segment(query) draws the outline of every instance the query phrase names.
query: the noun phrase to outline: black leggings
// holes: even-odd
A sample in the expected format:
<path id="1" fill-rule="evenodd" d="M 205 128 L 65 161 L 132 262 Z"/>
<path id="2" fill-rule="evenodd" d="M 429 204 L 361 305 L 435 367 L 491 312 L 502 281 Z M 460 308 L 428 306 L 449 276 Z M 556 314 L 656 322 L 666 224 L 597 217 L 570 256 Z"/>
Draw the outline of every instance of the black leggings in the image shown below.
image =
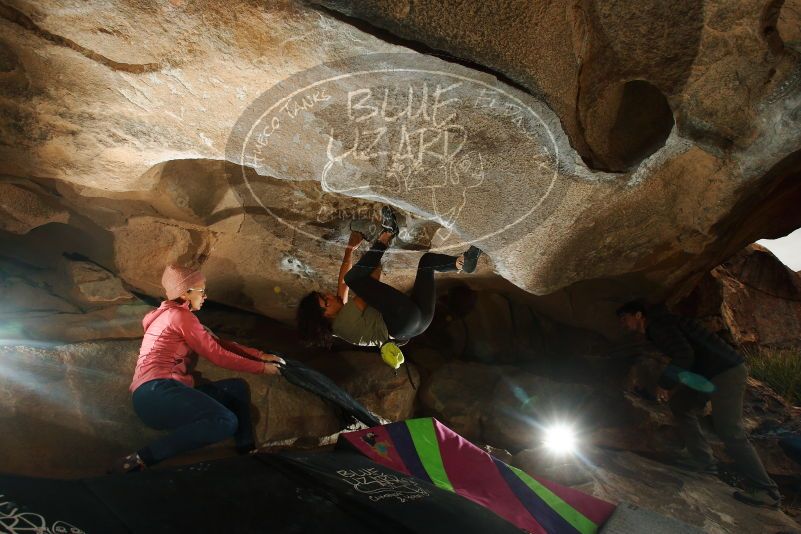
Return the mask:
<path id="1" fill-rule="evenodd" d="M 376 242 L 351 269 L 344 277 L 345 284 L 370 306 L 376 309 L 381 313 L 390 335 L 395 339 L 408 340 L 423 333 L 433 320 L 436 298 L 434 271 L 447 272 L 457 270 L 455 264 L 457 257 L 427 252 L 420 258 L 411 297 L 369 275 L 379 266 L 386 247 L 382 242 Z"/>

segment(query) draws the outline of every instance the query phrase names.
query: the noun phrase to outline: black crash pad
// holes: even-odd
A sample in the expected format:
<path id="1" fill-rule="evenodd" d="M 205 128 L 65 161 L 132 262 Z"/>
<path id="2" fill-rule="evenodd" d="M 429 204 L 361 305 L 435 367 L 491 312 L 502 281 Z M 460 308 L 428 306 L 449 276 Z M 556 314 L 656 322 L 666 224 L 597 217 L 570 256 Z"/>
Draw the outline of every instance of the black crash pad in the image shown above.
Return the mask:
<path id="1" fill-rule="evenodd" d="M 232 458 L 167 469 L 154 469 L 139 473 L 70 481 L 0 475 L 0 532 L 37 532 L 41 534 L 144 533 L 309 533 L 441 533 L 447 531 L 466 533 L 520 533 L 518 529 L 492 512 L 452 493 L 378 465 L 356 453 L 338 450 L 333 452 L 268 454 Z"/>

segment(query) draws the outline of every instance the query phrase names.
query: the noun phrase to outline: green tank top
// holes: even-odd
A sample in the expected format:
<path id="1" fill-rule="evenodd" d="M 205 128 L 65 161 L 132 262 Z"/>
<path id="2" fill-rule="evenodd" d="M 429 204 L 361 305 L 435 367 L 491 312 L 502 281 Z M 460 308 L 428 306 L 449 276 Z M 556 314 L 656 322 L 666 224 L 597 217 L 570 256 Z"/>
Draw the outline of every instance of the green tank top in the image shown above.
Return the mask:
<path id="1" fill-rule="evenodd" d="M 386 325 L 381 314 L 376 309 L 369 306 L 362 312 L 356 305 L 354 300 L 349 300 L 341 309 L 332 322 L 332 334 L 354 345 L 363 346 L 380 346 L 390 340 Z"/>

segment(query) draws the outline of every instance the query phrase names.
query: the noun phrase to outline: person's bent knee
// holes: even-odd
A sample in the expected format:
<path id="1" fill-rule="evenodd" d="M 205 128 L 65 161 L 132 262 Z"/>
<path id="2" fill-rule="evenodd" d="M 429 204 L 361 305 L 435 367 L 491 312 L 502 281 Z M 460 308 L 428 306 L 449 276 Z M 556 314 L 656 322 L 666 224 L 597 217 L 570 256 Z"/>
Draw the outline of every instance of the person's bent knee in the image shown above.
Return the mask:
<path id="1" fill-rule="evenodd" d="M 443 255 L 430 252 L 425 252 L 421 257 L 418 263 L 418 269 L 440 269 L 448 266 L 443 263 Z"/>
<path id="2" fill-rule="evenodd" d="M 212 435 L 208 437 L 216 442 L 217 441 L 221 441 L 234 435 L 238 428 L 239 422 L 237 416 L 232 412 L 227 410 L 214 415 L 211 420 L 213 430 L 211 431 Z"/>
<path id="3" fill-rule="evenodd" d="M 243 388 L 241 387 L 246 387 L 248 381 L 241 377 L 232 377 L 234 378 L 229 378 L 221 380 L 214 382 L 214 384 L 222 384 L 228 386 L 238 387 Z"/>
<path id="4" fill-rule="evenodd" d="M 434 254 L 430 252 L 426 252 L 421 256 L 419 261 L 418 263 L 418 267 L 427 267 L 432 260 L 431 259 L 434 255 Z"/>
<path id="5" fill-rule="evenodd" d="M 346 285 L 352 289 L 352 283 L 360 278 L 359 274 L 353 267 L 344 275 L 343 279 Z"/>
<path id="6" fill-rule="evenodd" d="M 238 377 L 226 379 L 217 382 L 214 384 L 227 392 L 238 397 L 242 397 L 249 392 L 249 384 L 245 379 Z"/>
<path id="7" fill-rule="evenodd" d="M 358 294 L 360 289 L 364 292 L 366 292 L 364 285 L 366 280 L 373 280 L 369 277 L 372 270 L 357 266 L 355 266 L 347 272 L 343 278 L 344 281 L 347 286 Z"/>

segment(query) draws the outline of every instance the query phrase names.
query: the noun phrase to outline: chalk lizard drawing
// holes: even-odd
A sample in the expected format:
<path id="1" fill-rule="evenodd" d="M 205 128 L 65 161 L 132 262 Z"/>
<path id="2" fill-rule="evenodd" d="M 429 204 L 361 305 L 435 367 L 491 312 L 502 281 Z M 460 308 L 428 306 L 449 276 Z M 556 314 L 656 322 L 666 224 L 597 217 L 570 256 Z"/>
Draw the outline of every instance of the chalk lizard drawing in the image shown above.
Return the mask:
<path id="1" fill-rule="evenodd" d="M 348 92 L 348 117 L 354 126 L 351 147 L 336 154 L 337 145 L 342 145 L 335 132 L 331 130 L 327 150 L 327 162 L 322 172 L 321 183 L 324 191 L 343 193 L 367 192 L 382 195 L 395 195 L 428 189 L 436 221 L 450 232 L 467 204 L 469 190 L 480 187 L 485 180 L 484 159 L 480 152 L 463 150 L 467 140 L 467 129 L 456 122 L 458 114 L 445 106 L 461 101 L 457 98 L 442 98 L 446 93 L 460 87 L 460 82 L 444 87 L 438 84 L 433 91 L 424 83 L 418 95 L 413 86 L 408 87 L 405 106 L 396 114 L 387 113 L 388 89 L 384 87 L 383 98 L 378 88 L 361 88 Z M 379 183 L 342 183 L 350 181 L 344 164 L 348 161 L 378 163 L 386 162 L 385 173 Z"/>
<path id="2" fill-rule="evenodd" d="M 257 174 L 301 182 L 318 179 L 323 192 L 394 205 L 417 217 L 436 223 L 435 238 L 445 244 L 453 233 L 473 233 L 480 224 L 465 217 L 467 201 L 483 203 L 486 197 L 508 198 L 515 213 L 493 215 L 490 232 L 472 241 L 479 241 L 505 231 L 544 206 L 549 210 L 558 203 L 542 204 L 555 193 L 563 193 L 564 188 L 557 188 L 558 148 L 548 125 L 530 106 L 495 83 L 443 71 L 420 68 L 418 58 L 402 54 L 367 54 L 361 58 L 350 58 L 346 66 L 323 64 L 294 75 L 260 97 L 240 118 L 226 148 L 231 160 L 242 162 L 245 192 L 280 223 L 314 240 L 331 241 L 330 236 L 320 236 L 296 226 L 273 211 L 260 199 L 244 170 L 251 167 Z M 321 206 L 316 220 L 326 219 L 338 208 Z M 317 169 L 316 144 L 322 142 L 322 169 Z M 311 133 L 303 149 L 299 141 L 304 131 Z M 288 162 L 298 159 L 294 170 Z M 507 191 L 520 190 L 513 198 Z M 548 114 L 555 126 L 559 122 Z"/>

